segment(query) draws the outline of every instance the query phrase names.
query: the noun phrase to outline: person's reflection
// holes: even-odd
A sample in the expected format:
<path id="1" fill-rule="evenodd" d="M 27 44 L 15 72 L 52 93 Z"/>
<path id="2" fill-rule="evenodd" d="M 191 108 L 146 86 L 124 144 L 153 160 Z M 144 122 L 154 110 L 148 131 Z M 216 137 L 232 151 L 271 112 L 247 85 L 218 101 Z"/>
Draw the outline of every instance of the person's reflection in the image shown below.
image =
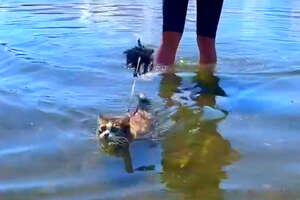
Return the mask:
<path id="1" fill-rule="evenodd" d="M 217 131 L 217 124 L 220 119 L 210 120 L 203 120 L 203 112 L 198 111 L 205 106 L 215 107 L 216 101 L 216 96 L 225 96 L 225 91 L 218 86 L 219 79 L 213 75 L 212 71 L 200 70 L 193 79 L 191 87 L 183 88 L 180 90 L 190 90 L 190 98 L 196 103 L 197 107 L 181 105 L 177 103 L 178 107 L 176 113 L 171 116 L 171 120 L 175 122 L 174 125 L 164 140 L 162 146 L 163 150 L 162 155 L 162 165 L 163 171 L 161 176 L 163 182 L 168 188 L 184 194 L 186 199 L 222 199 L 222 192 L 220 185 L 222 179 L 226 178 L 226 173 L 223 169 L 224 166 L 229 165 L 237 158 L 237 153 L 232 149 L 229 141 L 224 139 Z M 172 97 L 175 93 L 180 92 L 179 86 L 182 82 L 181 78 L 173 74 L 165 74 L 161 80 L 160 95 L 171 106 L 175 105 L 172 101 Z"/>

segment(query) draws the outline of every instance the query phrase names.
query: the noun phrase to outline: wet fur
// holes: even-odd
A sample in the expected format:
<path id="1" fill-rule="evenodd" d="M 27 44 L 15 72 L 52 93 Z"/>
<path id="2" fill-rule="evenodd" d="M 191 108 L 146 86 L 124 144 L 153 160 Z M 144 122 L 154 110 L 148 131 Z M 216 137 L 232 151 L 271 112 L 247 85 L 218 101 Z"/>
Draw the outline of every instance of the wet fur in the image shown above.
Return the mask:
<path id="1" fill-rule="evenodd" d="M 126 115 L 117 117 L 103 116 L 100 115 L 98 121 L 97 135 L 100 141 L 100 145 L 104 150 L 111 151 L 111 153 L 116 154 L 119 149 L 126 148 L 128 147 L 130 142 L 134 139 L 139 138 L 151 133 L 154 125 L 154 121 L 152 116 L 149 111 L 150 101 L 142 95 L 138 95 L 139 102 L 137 108 L 135 112 L 127 113 Z"/>
<path id="2" fill-rule="evenodd" d="M 142 45 L 140 40 L 138 40 L 138 46 L 136 46 L 123 52 L 126 54 L 127 60 L 127 67 L 130 68 L 134 69 L 134 76 L 138 76 L 146 73 L 152 70 L 153 68 L 153 58 L 152 54 L 154 53 L 154 50 L 150 48 L 147 48 L 143 45 Z"/>

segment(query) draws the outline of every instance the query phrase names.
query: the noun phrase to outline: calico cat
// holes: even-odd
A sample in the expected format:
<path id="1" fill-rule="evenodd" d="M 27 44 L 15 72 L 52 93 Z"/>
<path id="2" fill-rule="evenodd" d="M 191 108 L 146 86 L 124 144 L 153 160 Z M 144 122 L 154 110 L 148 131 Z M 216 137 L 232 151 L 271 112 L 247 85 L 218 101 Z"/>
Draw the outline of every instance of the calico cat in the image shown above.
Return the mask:
<path id="1" fill-rule="evenodd" d="M 100 115 L 98 119 L 98 125 L 96 134 L 99 140 L 100 148 L 105 152 L 112 155 L 124 158 L 125 166 L 127 172 L 132 172 L 131 160 L 129 150 L 129 145 L 134 139 L 141 138 L 152 132 L 154 125 L 154 119 L 149 110 L 150 105 L 151 107 L 150 101 L 142 94 L 138 94 L 138 105 L 135 112 L 128 113 L 124 116 L 104 116 Z"/>

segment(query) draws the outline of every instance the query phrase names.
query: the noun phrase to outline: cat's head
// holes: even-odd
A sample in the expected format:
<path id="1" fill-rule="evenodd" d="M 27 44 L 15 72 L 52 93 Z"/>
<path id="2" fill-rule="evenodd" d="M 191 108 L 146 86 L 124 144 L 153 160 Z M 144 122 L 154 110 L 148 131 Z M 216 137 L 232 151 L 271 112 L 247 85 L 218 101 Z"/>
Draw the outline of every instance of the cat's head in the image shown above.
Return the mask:
<path id="1" fill-rule="evenodd" d="M 97 137 L 99 138 L 100 145 L 101 149 L 110 154 L 112 154 L 116 156 L 122 156 L 121 154 L 125 151 L 127 151 L 129 147 L 129 143 L 131 139 L 130 130 L 129 117 L 112 117 L 104 116 L 100 115 L 98 119 Z"/>
<path id="2" fill-rule="evenodd" d="M 124 161 L 125 170 L 129 173 L 133 173 L 133 169 L 129 148 L 129 143 L 132 138 L 131 137 L 130 132 L 129 117 L 105 117 L 100 115 L 98 119 L 97 138 L 98 136 L 100 148 L 105 152 L 113 156 L 122 157 Z"/>

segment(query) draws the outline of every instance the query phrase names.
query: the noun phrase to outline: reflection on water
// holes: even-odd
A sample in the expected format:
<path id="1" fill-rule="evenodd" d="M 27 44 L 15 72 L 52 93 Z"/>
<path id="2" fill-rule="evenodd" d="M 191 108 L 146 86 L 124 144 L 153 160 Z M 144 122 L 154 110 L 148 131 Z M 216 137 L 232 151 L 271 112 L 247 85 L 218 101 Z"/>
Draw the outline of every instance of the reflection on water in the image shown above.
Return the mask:
<path id="1" fill-rule="evenodd" d="M 136 91 L 145 93 L 151 100 L 161 122 L 158 126 L 162 137 L 157 140 L 137 140 L 130 145 L 130 157 L 126 160 L 108 155 L 99 150 L 94 135 L 98 113 L 120 115 L 127 111 L 133 75 L 123 67 L 126 61 L 122 52 L 136 44 L 137 36 L 153 48 L 158 47 L 161 30 L 161 0 L 63 0 L 3 0 L 0 6 L 0 198 L 8 200 L 65 199 L 110 200 L 120 199 L 136 200 L 171 199 L 198 198 L 238 200 L 243 199 L 263 199 L 294 200 L 300 197 L 299 188 L 300 97 L 299 93 L 300 19 L 300 0 L 271 1 L 267 0 L 225 0 L 216 41 L 219 59 L 215 74 L 192 67 L 198 60 L 198 51 L 195 39 L 195 1 L 191 0 L 183 37 L 178 53 L 178 59 L 190 64 L 179 63 L 179 73 L 156 77 L 151 81 L 138 81 Z M 124 170 L 124 162 L 131 163 L 136 172 L 129 174 Z"/>
<path id="2" fill-rule="evenodd" d="M 170 130 L 167 136 L 162 143 L 162 162 L 163 172 L 161 177 L 164 184 L 170 189 L 184 194 L 187 197 L 184 199 L 209 199 L 213 200 L 222 199 L 222 191 L 220 188 L 221 181 L 226 178 L 226 171 L 222 170 L 225 166 L 229 165 L 238 158 L 238 152 L 232 149 L 229 141 L 223 138 L 217 129 L 219 121 L 226 119 L 227 111 L 223 118 L 218 118 L 211 120 L 203 120 L 203 110 L 204 106 L 216 107 L 216 96 L 226 96 L 225 91 L 218 85 L 219 79 L 215 76 L 211 70 L 203 68 L 196 73 L 194 77 L 190 77 L 192 80 L 192 87 L 188 88 L 184 88 L 185 91 L 190 90 L 190 95 L 195 102 L 197 106 L 188 106 L 180 104 L 175 113 L 171 115 L 171 120 L 174 121 L 174 125 Z M 165 99 L 168 106 L 174 106 L 170 101 L 176 93 L 181 93 L 180 86 L 181 78 L 173 74 L 165 74 L 161 82 L 160 96 Z"/>

